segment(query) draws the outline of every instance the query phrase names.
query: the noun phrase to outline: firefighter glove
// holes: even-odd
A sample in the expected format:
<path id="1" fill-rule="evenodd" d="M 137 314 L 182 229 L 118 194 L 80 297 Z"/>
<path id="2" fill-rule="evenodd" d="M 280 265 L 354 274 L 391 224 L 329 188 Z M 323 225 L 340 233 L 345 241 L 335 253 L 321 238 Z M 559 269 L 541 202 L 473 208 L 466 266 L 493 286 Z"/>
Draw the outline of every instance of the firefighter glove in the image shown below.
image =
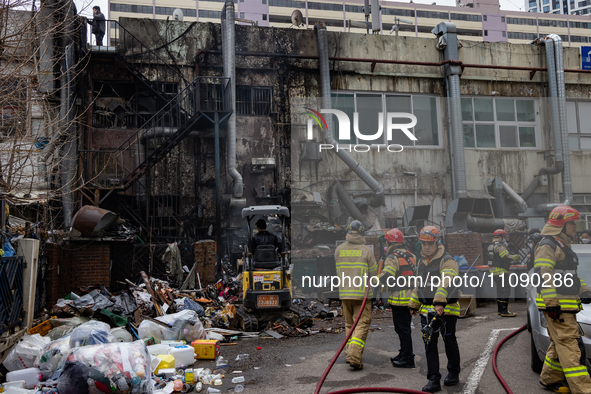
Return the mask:
<path id="1" fill-rule="evenodd" d="M 520 260 L 520 256 L 518 255 L 514 255 L 513 258 L 514 261 L 518 261 Z"/>
<path id="2" fill-rule="evenodd" d="M 391 274 L 387 273 L 383 273 L 380 277 L 380 283 L 385 286 L 387 285 L 387 281 Z"/>
<path id="3" fill-rule="evenodd" d="M 553 320 L 557 320 L 559 319 L 561 314 L 562 314 L 560 306 L 553 306 L 551 307 L 546 307 L 546 311 L 549 317 L 553 319 Z"/>
<path id="4" fill-rule="evenodd" d="M 584 291 L 580 296 L 581 302 L 584 304 L 591 304 L 591 292 L 587 291 Z"/>

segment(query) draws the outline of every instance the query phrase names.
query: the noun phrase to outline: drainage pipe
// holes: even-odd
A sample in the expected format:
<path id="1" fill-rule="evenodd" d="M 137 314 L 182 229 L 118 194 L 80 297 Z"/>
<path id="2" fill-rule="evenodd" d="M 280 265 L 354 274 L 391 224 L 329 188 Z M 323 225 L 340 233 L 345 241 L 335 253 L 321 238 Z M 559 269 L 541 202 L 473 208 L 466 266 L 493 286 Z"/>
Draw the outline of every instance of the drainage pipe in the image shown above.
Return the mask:
<path id="1" fill-rule="evenodd" d="M 62 193 L 62 200 L 64 223 L 67 227 L 71 226 L 74 208 L 73 187 L 76 175 L 77 137 L 76 124 L 73 120 L 73 114 L 74 110 L 73 103 L 73 86 L 74 48 L 74 44 L 69 44 L 65 49 L 65 65 L 66 85 L 61 87 L 62 91 L 66 91 L 65 110 L 65 116 L 61 119 L 63 131 L 66 136 L 67 140 L 61 149 L 62 151 L 61 175 Z"/>
<path id="2" fill-rule="evenodd" d="M 558 102 L 560 118 L 560 132 L 562 143 L 564 166 L 564 170 L 562 174 L 563 186 L 564 205 L 570 206 L 572 202 L 573 198 L 570 165 L 570 156 L 568 138 L 567 116 L 564 71 L 563 48 L 562 40 L 559 35 L 551 34 L 549 37 L 554 41 L 555 47 L 556 71 L 556 76 L 558 96 Z"/>
<path id="3" fill-rule="evenodd" d="M 548 71 L 548 81 L 551 99 L 550 105 L 552 120 L 553 141 L 555 152 L 555 167 L 550 169 L 552 174 L 562 173 L 564 203 L 553 203 L 541 204 L 535 207 L 536 212 L 541 213 L 547 212 L 560 205 L 570 205 L 572 201 L 572 190 L 570 166 L 570 158 L 568 148 L 568 142 L 565 93 L 564 68 L 562 40 L 557 34 L 550 34 L 544 39 L 538 41 L 545 45 Z M 539 183 L 539 177 L 537 177 L 528 187 L 523 196 L 524 199 L 529 198 Z"/>
<path id="4" fill-rule="evenodd" d="M 432 31 L 439 39 L 444 38 L 446 45 L 443 47 L 437 47 L 444 52 L 444 60 L 449 62 L 444 65 L 444 72 L 447 84 L 448 105 L 451 123 L 451 138 L 452 168 L 452 175 L 454 187 L 454 198 L 467 198 L 467 192 L 466 175 L 464 154 L 462 114 L 461 110 L 460 77 L 462 70 L 460 66 L 456 64 L 459 60 L 456 28 L 455 24 L 448 22 L 440 22 Z"/>
<path id="5" fill-rule="evenodd" d="M 230 78 L 230 87 L 229 91 L 231 107 L 232 112 L 228 120 L 228 140 L 227 144 L 228 162 L 228 172 L 233 179 L 234 183 L 233 188 L 233 198 L 243 198 L 243 179 L 241 175 L 237 170 L 236 159 L 236 113 L 235 90 L 236 83 L 235 60 L 235 11 L 233 1 L 226 1 L 222 13 L 222 23 L 225 24 L 225 30 L 223 36 L 223 62 L 224 76 Z"/>
<path id="6" fill-rule="evenodd" d="M 331 90 L 329 64 L 328 43 L 326 24 L 322 21 L 318 21 L 315 25 L 317 33 L 319 57 L 319 64 L 321 84 L 322 103 L 322 109 L 331 109 Z M 373 206 L 378 206 L 382 204 L 384 200 L 384 187 L 379 183 L 351 156 L 345 150 L 339 150 L 335 152 L 337 156 L 371 188 L 375 194 L 370 204 Z M 332 127 L 329 127 L 324 130 L 324 142 L 335 146 L 339 143 L 333 138 L 332 131 Z M 326 117 L 327 125 L 332 123 L 331 117 Z"/>
<path id="7" fill-rule="evenodd" d="M 366 230 L 372 227 L 372 225 L 359 210 L 355 204 L 353 200 L 346 191 L 342 184 L 340 182 L 336 182 L 333 187 L 335 189 L 339 199 L 343 204 L 349 213 L 351 217 L 362 222 Z"/>
<path id="8" fill-rule="evenodd" d="M 519 212 L 525 212 L 528 208 L 527 204 L 523 198 L 509 186 L 506 182 L 502 182 L 502 188 L 517 205 L 519 209 Z"/>

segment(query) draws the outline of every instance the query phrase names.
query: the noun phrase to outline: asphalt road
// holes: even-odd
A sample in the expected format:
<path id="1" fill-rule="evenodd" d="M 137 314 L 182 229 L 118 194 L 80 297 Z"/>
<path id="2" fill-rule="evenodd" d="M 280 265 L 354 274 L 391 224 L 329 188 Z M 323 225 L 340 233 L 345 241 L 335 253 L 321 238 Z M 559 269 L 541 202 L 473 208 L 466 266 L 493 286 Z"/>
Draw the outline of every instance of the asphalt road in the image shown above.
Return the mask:
<path id="1" fill-rule="evenodd" d="M 222 355 L 231 361 L 223 386 L 217 387 L 223 392 L 233 392 L 232 376 L 245 376 L 244 393 L 313 393 L 320 378 L 345 336 L 344 329 L 335 334 L 321 333 L 299 338 L 269 338 L 239 339 L 237 346 L 221 346 Z M 427 383 L 424 350 L 418 317 L 414 319 L 413 339 L 416 369 L 394 369 L 388 359 L 398 353 L 398 339 L 394 331 L 390 313 L 384 312 L 375 315 L 372 322 L 374 330 L 369 333 L 363 357 L 364 370 L 354 372 L 344 361 L 344 354 L 339 357 L 322 388 L 321 393 L 347 388 L 364 387 L 392 387 L 419 390 Z M 490 304 L 478 308 L 475 316 L 459 320 L 457 336 L 460 348 L 462 369 L 459 385 L 452 387 L 443 386 L 442 393 L 501 393 L 505 392 L 495 376 L 492 367 L 492 353 L 496 345 L 509 334 L 526 323 L 526 302 L 510 303 L 510 309 L 518 313 L 516 318 L 500 318 L 496 312 L 496 305 Z M 502 348 L 498 358 L 499 370 L 514 393 L 548 393 L 539 385 L 539 376 L 530 370 L 530 344 L 529 333 L 525 330 L 509 340 Z M 445 366 L 447 361 L 441 339 L 439 345 L 441 372 L 444 378 L 447 373 Z M 199 361 L 195 367 L 215 367 L 213 362 Z M 340 317 L 331 324 L 336 328 L 344 326 Z M 237 354 L 249 354 L 248 360 L 236 360 Z M 243 374 L 230 374 L 237 369 Z"/>

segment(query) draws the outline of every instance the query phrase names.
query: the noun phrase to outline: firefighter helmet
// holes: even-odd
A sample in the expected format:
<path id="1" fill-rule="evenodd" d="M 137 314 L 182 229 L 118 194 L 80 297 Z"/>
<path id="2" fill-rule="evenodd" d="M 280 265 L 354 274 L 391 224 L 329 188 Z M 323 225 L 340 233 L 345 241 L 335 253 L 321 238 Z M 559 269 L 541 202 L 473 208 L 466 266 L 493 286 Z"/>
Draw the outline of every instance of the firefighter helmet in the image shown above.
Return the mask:
<path id="1" fill-rule="evenodd" d="M 354 220 L 348 225 L 347 230 L 347 232 L 351 234 L 358 234 L 363 235 L 364 231 L 364 227 L 360 220 Z"/>
<path id="2" fill-rule="evenodd" d="M 507 235 L 507 232 L 505 230 L 501 229 L 498 229 L 493 232 L 493 236 L 496 237 L 503 236 Z"/>
<path id="3" fill-rule="evenodd" d="M 549 217 L 547 223 L 558 227 L 562 227 L 568 221 L 575 221 L 580 220 L 579 212 L 575 209 L 568 206 L 562 205 L 555 208 L 550 212 Z"/>
<path id="4" fill-rule="evenodd" d="M 439 240 L 440 236 L 439 231 L 435 226 L 425 226 L 420 232 L 419 236 L 419 240 L 424 241 L 435 241 Z"/>
<path id="5" fill-rule="evenodd" d="M 388 242 L 397 243 L 403 243 L 404 239 L 403 233 L 398 229 L 397 228 L 393 228 L 385 234 L 385 237 Z"/>

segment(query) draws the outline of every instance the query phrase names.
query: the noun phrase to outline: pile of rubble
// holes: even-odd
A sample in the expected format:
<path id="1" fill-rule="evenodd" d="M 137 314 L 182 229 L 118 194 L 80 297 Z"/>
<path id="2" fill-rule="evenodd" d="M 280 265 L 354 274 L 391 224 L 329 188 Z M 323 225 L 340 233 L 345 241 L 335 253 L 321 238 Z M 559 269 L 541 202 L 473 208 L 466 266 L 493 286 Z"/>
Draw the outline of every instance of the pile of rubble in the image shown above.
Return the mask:
<path id="1" fill-rule="evenodd" d="M 269 336 L 275 338 L 305 336 L 321 332 L 334 333 L 342 331 L 343 319 L 333 319 L 339 315 L 337 308 L 330 309 L 321 302 L 313 299 L 293 299 L 293 307 L 305 311 L 310 317 L 296 325 L 282 318 L 271 321 L 258 332 L 250 333 L 237 330 L 238 320 L 237 312 L 242 302 L 242 274 L 236 276 L 229 264 L 223 265 L 222 279 L 202 289 L 180 290 L 170 286 L 170 282 L 155 278 L 149 278 L 143 271 L 141 283 L 126 281 L 128 286 L 126 290 L 111 294 L 106 288 L 81 288 L 59 300 L 35 322 L 35 326 L 12 349 L 3 363 L 8 381 L 3 388 L 5 393 L 58 393 L 65 394 L 94 393 L 163 393 L 200 391 L 209 384 L 208 392 L 216 392 L 215 386 L 223 383 L 227 363 L 220 355 L 220 345 L 237 344 L 239 338 Z M 216 360 L 216 368 L 198 368 L 200 360 Z M 236 393 L 242 390 L 243 377 L 233 377 Z M 322 319 L 323 328 L 314 330 L 313 325 Z M 326 323 L 334 320 L 338 328 L 326 327 Z"/>

